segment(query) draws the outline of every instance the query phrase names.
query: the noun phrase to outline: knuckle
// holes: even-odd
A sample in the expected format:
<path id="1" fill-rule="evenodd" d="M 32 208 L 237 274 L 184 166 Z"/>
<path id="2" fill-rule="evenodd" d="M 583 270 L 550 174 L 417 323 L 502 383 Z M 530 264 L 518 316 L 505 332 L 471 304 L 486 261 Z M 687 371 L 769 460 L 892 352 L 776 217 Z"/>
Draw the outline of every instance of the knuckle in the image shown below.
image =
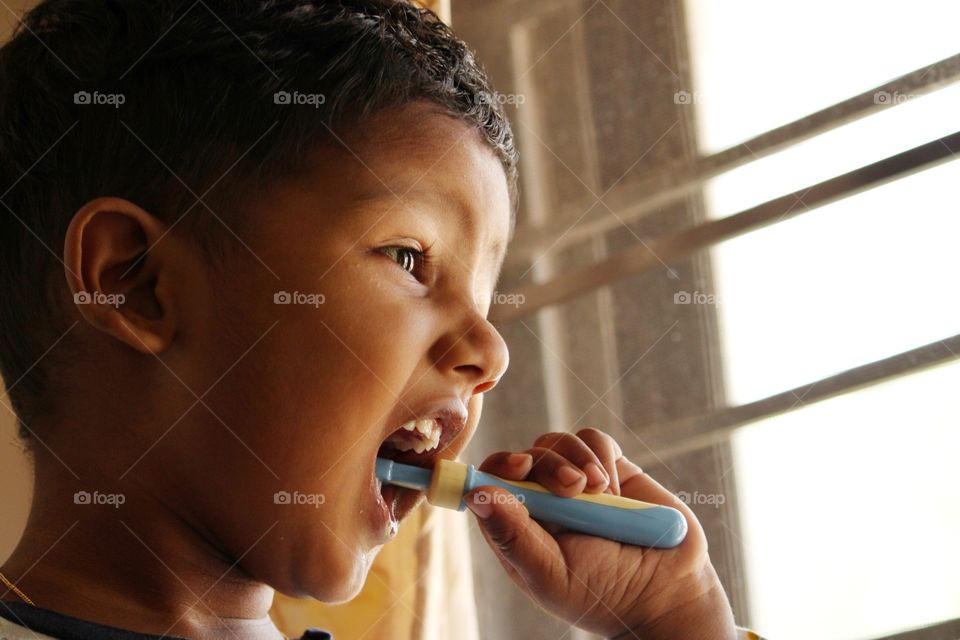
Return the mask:
<path id="1" fill-rule="evenodd" d="M 577 436 L 583 440 L 595 446 L 607 447 L 611 445 L 613 441 L 613 438 L 604 432 L 592 427 L 587 427 L 577 431 Z"/>
<path id="2" fill-rule="evenodd" d="M 550 448 L 540 446 L 536 446 L 526 450 L 534 459 L 535 463 L 540 463 L 546 461 L 548 462 L 554 459 L 554 456 L 559 455 Z"/>
<path id="3" fill-rule="evenodd" d="M 575 433 L 580 437 L 586 436 L 591 437 L 603 436 L 610 437 L 607 434 L 594 427 L 585 427 L 580 429 Z"/>
<path id="4" fill-rule="evenodd" d="M 498 550 L 506 554 L 511 553 L 516 548 L 518 537 L 512 530 L 504 530 L 499 535 L 494 537 L 495 544 Z"/>
<path id="5" fill-rule="evenodd" d="M 480 466 L 485 468 L 498 467 L 504 464 L 508 456 L 512 452 L 506 451 L 498 451 L 488 455 L 483 461 Z"/>
<path id="6" fill-rule="evenodd" d="M 491 522 L 488 526 L 487 530 L 491 541 L 499 551 L 509 555 L 517 546 L 519 542 L 519 533 L 511 526 L 502 522 Z"/>
<path id="7" fill-rule="evenodd" d="M 609 434 L 593 427 L 587 427 L 578 431 L 577 435 L 586 441 L 588 441 L 598 448 L 602 448 L 610 452 L 615 458 L 623 455 L 620 447 L 616 440 Z"/>
<path id="8" fill-rule="evenodd" d="M 552 431 L 539 435 L 534 441 L 534 446 L 540 446 L 546 443 L 550 443 L 567 435 L 563 432 Z"/>

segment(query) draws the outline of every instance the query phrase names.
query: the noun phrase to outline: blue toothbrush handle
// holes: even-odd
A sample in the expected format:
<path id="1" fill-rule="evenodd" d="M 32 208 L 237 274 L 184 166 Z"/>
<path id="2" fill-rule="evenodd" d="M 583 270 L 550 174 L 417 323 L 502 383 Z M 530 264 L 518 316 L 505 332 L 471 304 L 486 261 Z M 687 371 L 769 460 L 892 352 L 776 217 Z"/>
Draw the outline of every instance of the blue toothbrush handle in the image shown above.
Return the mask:
<path id="1" fill-rule="evenodd" d="M 673 508 L 644 502 L 610 494 L 583 494 L 570 498 L 556 496 L 536 482 L 506 480 L 478 470 L 472 465 L 468 465 L 463 493 L 484 485 L 495 485 L 507 490 L 521 500 L 533 518 L 561 525 L 574 531 L 641 546 L 659 548 L 671 548 L 680 544 L 687 534 L 687 522 L 681 512 Z M 461 501 L 459 511 L 467 506 Z"/>

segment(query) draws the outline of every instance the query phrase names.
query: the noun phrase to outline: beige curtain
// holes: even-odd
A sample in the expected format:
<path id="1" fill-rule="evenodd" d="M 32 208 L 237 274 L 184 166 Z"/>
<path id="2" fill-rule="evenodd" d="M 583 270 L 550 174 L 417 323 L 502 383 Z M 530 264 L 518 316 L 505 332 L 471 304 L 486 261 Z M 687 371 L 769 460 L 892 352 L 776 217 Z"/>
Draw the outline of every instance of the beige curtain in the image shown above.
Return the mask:
<path id="1" fill-rule="evenodd" d="M 438 15 L 442 20 L 448 24 L 450 24 L 451 18 L 451 13 L 450 0 L 413 0 L 414 4 L 416 4 L 428 8 Z"/>

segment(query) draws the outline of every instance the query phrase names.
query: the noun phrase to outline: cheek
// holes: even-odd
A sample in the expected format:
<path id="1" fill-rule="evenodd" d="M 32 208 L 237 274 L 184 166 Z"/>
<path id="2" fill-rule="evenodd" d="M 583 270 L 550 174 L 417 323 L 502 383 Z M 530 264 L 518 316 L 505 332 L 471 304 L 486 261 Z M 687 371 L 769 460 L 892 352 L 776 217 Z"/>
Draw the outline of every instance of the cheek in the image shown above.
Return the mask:
<path id="1" fill-rule="evenodd" d="M 182 446 L 195 449 L 194 468 L 214 458 L 218 463 L 216 498 L 196 508 L 239 557 L 276 521 L 277 525 L 244 561 L 252 573 L 286 593 L 307 595 L 329 602 L 347 601 L 361 589 L 376 551 L 365 544 L 367 478 L 357 471 L 372 464 L 387 418 L 395 414 L 404 390 L 421 374 L 428 348 L 425 318 L 409 311 L 394 288 L 332 272 L 322 305 L 274 303 L 273 295 L 280 287 L 272 279 L 239 285 L 218 299 L 205 330 L 194 335 L 195 362 L 207 380 L 190 383 L 211 411 L 200 405 L 194 411 L 204 423 L 199 445 L 196 431 L 178 427 L 169 438 L 172 443 L 181 432 L 192 439 Z M 319 508 L 274 505 L 272 496 L 279 491 L 323 494 L 325 503 Z"/>
<path id="2" fill-rule="evenodd" d="M 215 412 L 272 468 L 283 467 L 298 475 L 327 470 L 337 457 L 373 457 L 388 419 L 395 415 L 402 396 L 428 365 L 430 319 L 402 287 L 381 276 L 368 263 L 343 261 L 343 266 L 331 270 L 312 294 L 323 294 L 323 299 L 297 298 L 294 294 L 311 293 L 300 278 L 301 286 L 285 285 L 288 300 L 274 304 L 277 280 L 253 277 L 224 295 L 214 312 L 221 317 L 217 331 L 204 336 L 205 361 L 217 363 L 209 368 L 213 380 L 229 370 L 204 402 L 216 404 Z"/>

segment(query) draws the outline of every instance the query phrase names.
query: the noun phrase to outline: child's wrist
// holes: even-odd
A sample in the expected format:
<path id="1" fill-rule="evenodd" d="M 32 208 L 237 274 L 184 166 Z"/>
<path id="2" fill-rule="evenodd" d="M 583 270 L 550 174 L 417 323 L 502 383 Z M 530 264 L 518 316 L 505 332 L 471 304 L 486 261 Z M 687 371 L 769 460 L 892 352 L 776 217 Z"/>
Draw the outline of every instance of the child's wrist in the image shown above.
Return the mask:
<path id="1" fill-rule="evenodd" d="M 640 625 L 611 637 L 610 640 L 623 640 L 641 638 L 645 640 L 672 640 L 676 638 L 687 640 L 737 640 L 738 635 L 731 608 L 721 585 L 717 582 L 709 591 L 694 599 L 686 602 L 660 617 L 651 624 Z"/>

